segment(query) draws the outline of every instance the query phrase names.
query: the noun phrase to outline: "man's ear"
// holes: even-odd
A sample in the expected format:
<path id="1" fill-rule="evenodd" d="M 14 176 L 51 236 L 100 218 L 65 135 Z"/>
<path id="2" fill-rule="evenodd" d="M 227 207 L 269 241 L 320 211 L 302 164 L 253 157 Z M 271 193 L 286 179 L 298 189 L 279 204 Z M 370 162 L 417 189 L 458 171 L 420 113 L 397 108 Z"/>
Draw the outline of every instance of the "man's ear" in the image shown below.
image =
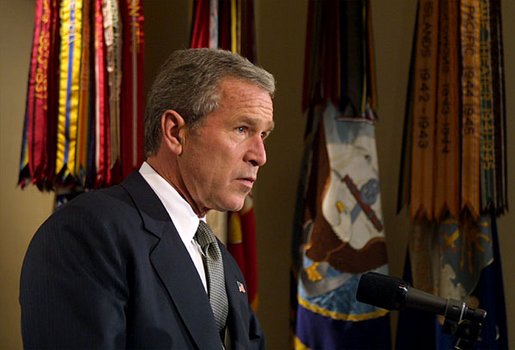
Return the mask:
<path id="1" fill-rule="evenodd" d="M 166 148 L 173 152 L 175 155 L 181 155 L 183 146 L 185 133 L 185 122 L 180 114 L 173 110 L 168 110 L 163 113 L 161 119 L 162 141 Z"/>

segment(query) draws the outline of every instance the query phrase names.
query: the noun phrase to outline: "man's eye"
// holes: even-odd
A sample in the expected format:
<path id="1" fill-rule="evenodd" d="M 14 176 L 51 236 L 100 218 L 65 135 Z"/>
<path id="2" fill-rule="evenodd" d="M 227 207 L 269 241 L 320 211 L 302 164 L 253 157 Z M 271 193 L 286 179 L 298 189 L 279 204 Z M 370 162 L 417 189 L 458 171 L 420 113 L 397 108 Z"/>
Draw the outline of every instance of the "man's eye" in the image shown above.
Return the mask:
<path id="1" fill-rule="evenodd" d="M 247 131 L 247 127 L 241 126 L 239 127 L 237 127 L 236 130 L 238 133 L 245 133 Z"/>

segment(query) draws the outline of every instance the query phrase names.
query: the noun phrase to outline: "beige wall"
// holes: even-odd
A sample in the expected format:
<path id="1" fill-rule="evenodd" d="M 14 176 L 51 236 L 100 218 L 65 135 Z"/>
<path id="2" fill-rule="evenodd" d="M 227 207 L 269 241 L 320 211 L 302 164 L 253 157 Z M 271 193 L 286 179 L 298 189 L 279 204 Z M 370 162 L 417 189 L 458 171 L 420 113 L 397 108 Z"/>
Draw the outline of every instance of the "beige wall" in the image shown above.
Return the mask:
<path id="1" fill-rule="evenodd" d="M 290 245 L 293 212 L 305 121 L 300 110 L 300 99 L 303 69 L 306 11 L 307 0 L 257 0 L 258 51 L 261 64 L 275 74 L 278 81 L 278 90 L 275 102 L 276 129 L 268 144 L 269 164 L 261 171 L 256 190 L 256 207 L 260 271 L 260 305 L 259 316 L 267 333 L 270 349 L 286 349 L 288 345 L 288 316 Z M 0 264 L 0 349 L 20 349 L 18 290 L 20 266 L 28 243 L 34 231 L 51 212 L 53 195 L 39 193 L 34 187 L 22 190 L 16 187 L 25 98 L 25 92 L 33 24 L 34 0 L 0 0 Z M 381 173 L 383 206 L 389 254 L 391 273 L 400 276 L 405 252 L 407 219 L 395 213 L 405 93 L 416 2 L 412 0 L 372 0 L 375 37 L 380 120 L 377 126 L 377 141 Z M 146 25 L 146 70 L 145 87 L 149 84 L 157 67 L 171 50 L 187 46 L 189 31 L 188 1 L 146 0 L 145 5 Z M 515 109 L 515 43 L 508 34 L 515 32 L 515 1 L 503 1 L 506 71 L 508 121 L 508 152 L 512 155 L 515 151 L 515 124 L 510 117 Z M 515 328 L 515 282 L 515 254 L 511 253 L 515 246 L 515 214 L 511 213 L 498 220 L 510 328 Z M 515 187 L 510 183 L 509 201 L 514 206 Z M 509 159 L 509 173 L 511 180 L 515 173 L 515 162 Z M 515 334 L 512 330 L 510 348 L 515 348 Z"/>
<path id="2" fill-rule="evenodd" d="M 34 10 L 34 1 L 25 0 L 19 1 L 10 1 L 0 0 L 0 141 L 0 308 L 2 315 L 0 319 L 0 348 L 11 349 L 21 349 L 19 322 L 18 289 L 20 268 L 24 253 L 35 229 L 49 214 L 52 208 L 51 196 L 47 193 L 42 195 L 34 187 L 22 191 L 16 187 L 23 121 L 25 97 L 28 69 L 29 55 L 31 44 Z"/>

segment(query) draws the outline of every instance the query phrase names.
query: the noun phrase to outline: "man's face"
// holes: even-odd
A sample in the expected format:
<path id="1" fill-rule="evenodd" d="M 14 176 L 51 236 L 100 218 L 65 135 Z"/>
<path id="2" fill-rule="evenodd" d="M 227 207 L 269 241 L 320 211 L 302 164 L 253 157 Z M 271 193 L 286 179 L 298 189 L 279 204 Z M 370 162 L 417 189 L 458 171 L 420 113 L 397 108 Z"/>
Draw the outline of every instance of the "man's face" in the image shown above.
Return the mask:
<path id="1" fill-rule="evenodd" d="M 236 211 L 242 208 L 245 198 L 250 192 L 257 177 L 259 167 L 266 163 L 266 154 L 264 140 L 273 128 L 273 107 L 271 98 L 267 92 L 254 85 L 235 79 L 224 79 L 220 85 L 220 94 L 219 108 L 204 117 L 198 126 L 187 131 L 182 153 L 178 158 L 178 165 L 188 196 L 193 200 L 196 211 L 203 213 L 209 209 L 213 209 L 221 211 Z"/>

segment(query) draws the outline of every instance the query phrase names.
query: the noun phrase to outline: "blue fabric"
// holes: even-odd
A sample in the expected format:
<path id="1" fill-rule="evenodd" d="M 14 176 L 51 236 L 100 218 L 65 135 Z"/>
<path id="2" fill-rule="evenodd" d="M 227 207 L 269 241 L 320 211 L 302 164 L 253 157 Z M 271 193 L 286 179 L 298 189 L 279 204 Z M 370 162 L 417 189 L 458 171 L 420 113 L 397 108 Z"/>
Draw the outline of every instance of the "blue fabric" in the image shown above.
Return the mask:
<path id="1" fill-rule="evenodd" d="M 482 326 L 480 338 L 474 345 L 474 349 L 496 350 L 508 349 L 508 342 L 505 301 L 502 272 L 495 215 L 492 214 L 491 223 L 491 231 L 493 254 L 493 261 L 481 271 L 479 282 L 471 294 L 478 299 L 480 308 L 488 313 Z M 458 339 L 455 335 L 445 333 L 434 315 L 422 312 L 407 310 L 401 310 L 399 316 L 395 349 L 452 349 Z M 409 254 L 407 254 L 403 279 L 410 284 L 412 280 Z"/>
<path id="2" fill-rule="evenodd" d="M 369 320 L 357 322 L 337 320 L 312 312 L 300 306 L 297 313 L 297 336 L 302 343 L 312 349 L 329 349 L 333 350 L 342 349 L 391 349 L 391 340 L 389 326 L 389 317 L 387 316 Z"/>

